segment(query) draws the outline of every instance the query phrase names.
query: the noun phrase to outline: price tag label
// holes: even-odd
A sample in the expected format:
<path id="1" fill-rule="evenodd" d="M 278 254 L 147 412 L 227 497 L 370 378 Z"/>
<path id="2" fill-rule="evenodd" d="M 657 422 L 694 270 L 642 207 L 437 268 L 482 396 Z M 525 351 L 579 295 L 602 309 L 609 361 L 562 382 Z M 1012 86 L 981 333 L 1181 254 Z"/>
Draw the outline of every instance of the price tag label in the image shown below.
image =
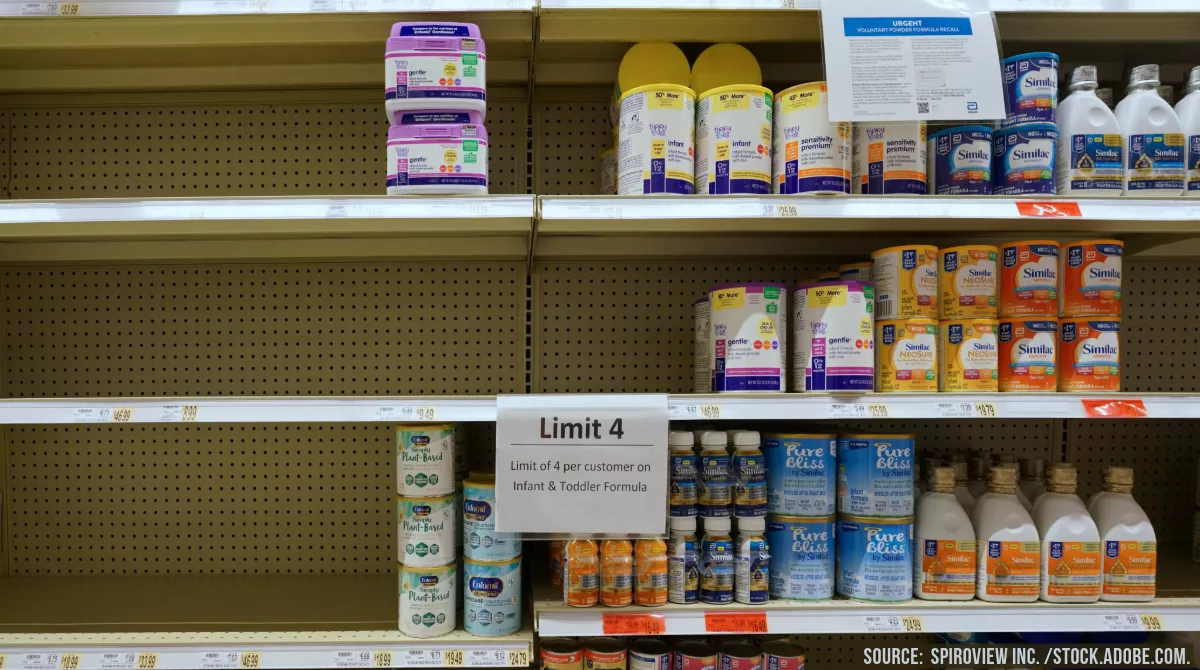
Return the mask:
<path id="1" fill-rule="evenodd" d="M 376 668 L 390 668 L 394 667 L 394 654 L 390 651 L 376 651 L 371 654 L 372 660 L 372 666 Z"/>
<path id="2" fill-rule="evenodd" d="M 1122 614 L 1118 615 L 1104 615 L 1102 618 L 1102 625 L 1105 630 L 1114 631 L 1139 631 L 1143 630 L 1143 626 L 1141 618 L 1137 615 L 1133 614 Z"/>
<path id="3" fill-rule="evenodd" d="M 907 615 L 903 616 L 863 616 L 864 630 L 869 633 L 918 633 L 925 632 L 922 617 Z"/>
<path id="4" fill-rule="evenodd" d="M 711 403 L 713 404 L 701 404 L 699 407 L 700 412 L 699 414 L 700 418 L 704 419 L 715 420 L 720 419 L 722 415 L 720 404 Z"/>
<path id="5" fill-rule="evenodd" d="M 112 410 L 108 408 L 76 408 L 72 414 L 72 421 L 78 423 L 106 423 L 112 420 Z"/>
<path id="6" fill-rule="evenodd" d="M 466 665 L 469 667 L 492 667 L 505 665 L 507 658 L 504 650 L 482 649 L 480 650 L 470 650 L 467 652 Z"/>
<path id="7" fill-rule="evenodd" d="M 1161 631 L 1165 630 L 1160 614 L 1142 614 L 1140 617 L 1144 630 L 1149 631 Z"/>
<path id="8" fill-rule="evenodd" d="M 367 668 L 372 667 L 372 656 L 371 652 L 365 651 L 336 651 L 334 655 L 332 666 L 336 668 Z"/>
<path id="9" fill-rule="evenodd" d="M 153 652 L 142 652 L 137 655 L 137 670 L 154 670 L 157 668 L 158 660 L 158 654 Z"/>
<path id="10" fill-rule="evenodd" d="M 707 633 L 737 633 L 764 634 L 769 633 L 766 612 L 705 612 L 705 627 Z"/>
<path id="11" fill-rule="evenodd" d="M 111 422 L 122 423 L 127 423 L 132 421 L 134 412 L 133 408 L 126 407 L 122 408 L 116 408 L 112 410 L 111 417 Z"/>
<path id="12" fill-rule="evenodd" d="M 403 650 L 401 653 L 401 664 L 397 667 L 437 667 L 442 665 L 442 652 L 439 650 Z"/>
<path id="13" fill-rule="evenodd" d="M 1142 400 L 1138 399 L 1080 399 L 1085 411 L 1088 417 L 1097 418 L 1148 418 L 1148 412 Z"/>
<path id="14" fill-rule="evenodd" d="M 383 421 L 436 421 L 437 411 L 436 406 L 424 406 L 400 405 L 380 407 L 376 409 L 376 420 Z"/>
<path id="15" fill-rule="evenodd" d="M 60 670 L 77 670 L 80 668 L 81 664 L 82 655 L 78 653 L 63 653 L 58 666 Z"/>
<path id="16" fill-rule="evenodd" d="M 158 418 L 158 422 L 165 422 L 169 423 L 178 422 L 193 422 L 198 419 L 199 405 L 174 405 L 172 406 L 165 406 L 161 408 Z"/>
<path id="17" fill-rule="evenodd" d="M 530 665 L 530 654 L 528 650 L 521 649 L 523 650 L 512 650 L 508 651 L 507 666 L 512 667 L 526 667 Z"/>
<path id="18" fill-rule="evenodd" d="M 974 414 L 976 417 L 987 418 L 997 418 L 999 415 L 998 408 L 995 402 L 974 402 Z"/>
<path id="19" fill-rule="evenodd" d="M 1029 217 L 1082 217 L 1078 202 L 1066 201 L 1041 202 L 1035 201 L 1019 201 L 1015 203 L 1020 216 Z"/>
<path id="20" fill-rule="evenodd" d="M 623 218 L 623 211 L 620 205 L 594 205 L 588 207 L 588 212 L 591 217 L 596 218 L 616 219 Z"/>
<path id="21" fill-rule="evenodd" d="M 889 418 L 889 409 L 887 403 L 865 403 L 855 402 L 853 403 L 833 403 L 830 408 L 830 415 L 834 418 L 878 418 L 882 419 Z"/>
<path id="22" fill-rule="evenodd" d="M 972 403 L 968 402 L 940 402 L 935 406 L 939 417 L 946 418 L 969 418 L 974 416 L 974 408 Z"/>
<path id="23" fill-rule="evenodd" d="M 243 669 L 256 669 L 261 667 L 262 660 L 260 652 L 242 652 L 240 655 L 239 667 Z"/>
<path id="24" fill-rule="evenodd" d="M 780 204 L 775 207 L 777 217 L 795 217 L 799 216 L 798 206 L 791 204 Z"/>
<path id="25" fill-rule="evenodd" d="M 229 670 L 238 668 L 240 662 L 240 658 L 238 652 L 230 651 L 222 652 L 206 652 L 201 656 L 200 666 L 201 670 Z"/>
<path id="26" fill-rule="evenodd" d="M 463 650 L 446 650 L 442 652 L 443 662 L 443 667 L 461 667 L 465 665 L 465 654 Z"/>
<path id="27" fill-rule="evenodd" d="M 132 670 L 138 667 L 139 654 L 133 652 L 111 652 L 100 654 L 99 663 L 101 670 Z"/>
<path id="28" fill-rule="evenodd" d="M 604 613 L 602 617 L 603 635 L 629 636 L 633 635 L 640 636 L 657 636 L 666 634 L 665 619 L 660 615 L 636 614 L 612 614 Z"/>
<path id="29" fill-rule="evenodd" d="M 22 3 L 20 16 L 76 16 L 80 14 L 81 10 L 81 3 L 56 3 L 35 2 L 31 3 Z"/>

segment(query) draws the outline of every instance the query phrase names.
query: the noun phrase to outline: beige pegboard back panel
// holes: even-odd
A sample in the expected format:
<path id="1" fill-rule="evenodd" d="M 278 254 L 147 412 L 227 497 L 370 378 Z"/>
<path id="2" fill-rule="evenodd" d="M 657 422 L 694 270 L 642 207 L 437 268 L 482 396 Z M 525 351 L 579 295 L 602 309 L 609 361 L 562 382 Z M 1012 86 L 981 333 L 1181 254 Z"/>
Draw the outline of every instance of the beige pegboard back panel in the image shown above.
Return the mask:
<path id="1" fill-rule="evenodd" d="M 1200 344 L 1200 262 L 1185 260 L 1125 260 L 1127 270 L 1124 277 L 1121 354 L 1123 361 L 1122 389 L 1127 391 L 1150 392 L 1194 392 L 1200 390 L 1200 358 L 1193 353 Z"/>
<path id="2" fill-rule="evenodd" d="M 540 195 L 563 195 L 596 194 L 599 188 L 598 173 L 598 154 L 613 145 L 612 129 L 608 111 L 611 88 L 588 88 L 584 89 L 542 89 L 537 92 L 534 102 L 534 192 Z"/>
<path id="3" fill-rule="evenodd" d="M 365 100 L 361 94 L 348 97 L 355 102 L 297 103 L 293 92 L 281 91 L 272 102 L 241 103 L 236 93 L 193 94 L 186 104 L 124 104 L 107 95 L 102 104 L 91 106 L 61 103 L 49 106 L 26 105 L 7 110 L 7 133 L 11 133 L 11 178 L 6 191 L 12 199 L 53 199 L 99 197 L 178 197 L 294 195 L 382 195 L 387 191 L 384 184 L 387 130 L 382 98 Z M 485 124 L 489 134 L 489 177 L 491 193 L 526 193 L 528 106 L 524 91 L 501 89 L 491 93 Z"/>
<path id="4" fill-rule="evenodd" d="M 1069 421 L 1066 460 L 1078 468 L 1080 496 L 1086 498 L 1100 490 L 1102 469 L 1109 464 L 1133 467 L 1135 474 L 1134 497 L 1145 510 L 1155 529 L 1159 541 L 1177 548 L 1190 542 L 1197 487 L 1197 460 L 1200 455 L 1200 435 L 1194 421 L 1136 420 L 1114 420 L 1110 421 Z"/>

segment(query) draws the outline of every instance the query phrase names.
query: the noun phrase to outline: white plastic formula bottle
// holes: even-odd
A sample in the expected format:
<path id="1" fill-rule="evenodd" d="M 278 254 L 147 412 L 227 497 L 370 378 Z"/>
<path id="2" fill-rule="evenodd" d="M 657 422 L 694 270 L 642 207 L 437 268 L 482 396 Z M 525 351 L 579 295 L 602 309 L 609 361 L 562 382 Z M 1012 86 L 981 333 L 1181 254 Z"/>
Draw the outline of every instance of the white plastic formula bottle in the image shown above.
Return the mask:
<path id="1" fill-rule="evenodd" d="M 1103 491 L 1091 501 L 1088 510 L 1098 527 L 1102 553 L 1102 588 L 1100 599 L 1107 601 L 1148 601 L 1154 598 L 1156 591 L 1157 548 L 1155 531 L 1144 511 L 1132 496 L 1134 474 L 1131 467 L 1107 467 L 1103 473 Z"/>
<path id="2" fill-rule="evenodd" d="M 1180 121 L 1185 138 L 1186 150 L 1186 170 L 1185 195 L 1191 197 L 1200 197 L 1200 66 L 1191 69 L 1184 98 L 1176 105 L 1175 110 Z"/>
<path id="3" fill-rule="evenodd" d="M 952 467 L 939 466 L 927 470 L 927 491 L 917 503 L 916 512 L 913 575 L 913 596 L 926 600 L 971 600 L 975 595 L 977 562 L 975 533 L 968 516 L 954 495 L 955 473 Z"/>
<path id="4" fill-rule="evenodd" d="M 1038 599 L 1040 578 L 1040 537 L 1031 517 L 1015 496 L 1018 480 L 1018 470 L 1006 465 L 991 468 L 988 477 L 989 491 L 978 499 L 972 519 L 977 539 L 977 571 L 976 594 L 979 599 L 994 602 L 1033 602 Z"/>
<path id="5" fill-rule="evenodd" d="M 1059 464 L 1049 470 L 1047 477 L 1047 491 L 1034 507 L 1033 516 L 1040 538 L 1040 560 L 1041 564 L 1040 597 L 1043 601 L 1061 603 L 1085 603 L 1098 601 L 1101 593 L 1101 572 L 1102 562 L 1099 533 L 1096 525 L 1080 498 L 1076 495 L 1077 473 L 1075 468 L 1066 464 Z"/>
<path id="6" fill-rule="evenodd" d="M 1114 113 L 1097 95 L 1096 66 L 1086 65 L 1075 68 L 1071 76 L 1068 96 L 1058 104 L 1057 117 L 1058 129 L 1057 194 L 1083 197 L 1116 196 L 1121 194 L 1123 175 L 1123 138 Z"/>
<path id="7" fill-rule="evenodd" d="M 1184 188 L 1184 138 L 1182 127 L 1174 109 L 1158 95 L 1159 71 L 1158 65 L 1142 65 L 1134 67 L 1130 75 L 1127 94 L 1116 107 L 1115 116 L 1122 133 L 1125 152 L 1123 185 L 1127 197 L 1160 197 L 1181 195 Z"/>

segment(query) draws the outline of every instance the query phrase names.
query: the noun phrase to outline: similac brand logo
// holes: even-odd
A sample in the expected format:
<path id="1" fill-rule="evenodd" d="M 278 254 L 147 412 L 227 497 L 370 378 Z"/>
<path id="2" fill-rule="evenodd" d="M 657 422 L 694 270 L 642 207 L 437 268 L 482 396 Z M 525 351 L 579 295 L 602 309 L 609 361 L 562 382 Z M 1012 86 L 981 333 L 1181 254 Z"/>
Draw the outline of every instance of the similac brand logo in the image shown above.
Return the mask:
<path id="1" fill-rule="evenodd" d="M 1094 345 L 1087 343 L 1085 343 L 1080 346 L 1084 354 L 1093 355 L 1101 355 L 1116 356 L 1118 353 L 1118 348 L 1115 346 L 1110 344 Z"/>
<path id="2" fill-rule="evenodd" d="M 906 351 L 915 352 L 929 352 L 933 349 L 927 344 L 906 342 L 904 346 Z"/>
<path id="3" fill-rule="evenodd" d="M 1053 347 L 1045 344 L 1029 345 L 1019 343 L 1018 348 L 1019 353 L 1023 355 L 1042 355 L 1049 356 L 1054 354 Z"/>
<path id="4" fill-rule="evenodd" d="M 1094 279 L 1121 279 L 1121 273 L 1120 269 L 1112 268 L 1104 268 L 1088 267 L 1088 277 Z"/>
<path id="5" fill-rule="evenodd" d="M 989 342 L 973 341 L 971 344 L 971 348 L 976 351 L 983 352 L 996 352 L 996 345 Z"/>
<path id="6" fill-rule="evenodd" d="M 827 553 L 829 549 L 829 538 L 830 534 L 828 530 L 815 531 L 803 526 L 792 528 L 792 553 Z"/>
<path id="7" fill-rule="evenodd" d="M 977 147 L 973 144 L 960 146 L 956 149 L 955 156 L 956 162 L 965 163 L 988 163 L 991 159 L 991 154 L 990 149 L 982 149 Z"/>
<path id="8" fill-rule="evenodd" d="M 1022 277 L 1029 279 L 1048 279 L 1052 280 L 1056 279 L 1056 270 L 1047 268 L 1038 269 L 1033 267 L 1026 267 L 1022 269 Z"/>
<path id="9" fill-rule="evenodd" d="M 867 535 L 866 554 L 902 555 L 907 553 L 907 534 L 902 531 L 885 533 L 881 527 L 865 527 L 864 529 Z"/>
<path id="10" fill-rule="evenodd" d="M 1019 160 L 1032 159 L 1047 159 L 1050 157 L 1050 153 L 1044 149 L 1036 148 L 1029 150 L 1014 150 L 1013 157 Z"/>
<path id="11" fill-rule="evenodd" d="M 1028 72 L 1021 80 L 1021 88 L 1022 92 L 1038 92 L 1057 89 L 1057 81 L 1052 75 L 1043 70 Z"/>

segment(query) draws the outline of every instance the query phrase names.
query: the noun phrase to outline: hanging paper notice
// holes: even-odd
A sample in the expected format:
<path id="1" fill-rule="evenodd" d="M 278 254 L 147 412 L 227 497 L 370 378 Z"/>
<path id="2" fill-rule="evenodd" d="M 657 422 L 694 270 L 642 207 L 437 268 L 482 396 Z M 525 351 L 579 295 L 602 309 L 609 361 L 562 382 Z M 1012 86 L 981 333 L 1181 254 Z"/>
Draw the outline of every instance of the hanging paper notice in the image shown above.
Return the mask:
<path id="1" fill-rule="evenodd" d="M 825 66 L 831 121 L 877 122 L 900 121 L 980 121 L 1000 119 L 1005 117 L 1000 61 L 993 20 L 986 0 L 955 0 L 946 3 L 933 0 L 820 0 Z"/>

